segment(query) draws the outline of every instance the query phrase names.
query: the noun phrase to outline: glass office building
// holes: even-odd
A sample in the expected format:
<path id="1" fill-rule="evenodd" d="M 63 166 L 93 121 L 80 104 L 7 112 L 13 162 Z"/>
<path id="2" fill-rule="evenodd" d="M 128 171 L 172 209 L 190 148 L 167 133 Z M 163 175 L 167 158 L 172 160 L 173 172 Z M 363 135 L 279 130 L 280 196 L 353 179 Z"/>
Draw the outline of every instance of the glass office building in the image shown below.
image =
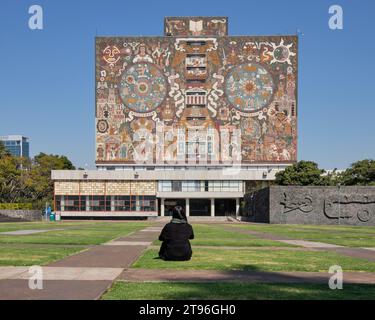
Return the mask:
<path id="1" fill-rule="evenodd" d="M 29 140 L 28 138 L 21 135 L 10 135 L 6 136 L 0 136 L 0 140 L 6 148 L 13 156 L 24 157 L 29 158 Z"/>

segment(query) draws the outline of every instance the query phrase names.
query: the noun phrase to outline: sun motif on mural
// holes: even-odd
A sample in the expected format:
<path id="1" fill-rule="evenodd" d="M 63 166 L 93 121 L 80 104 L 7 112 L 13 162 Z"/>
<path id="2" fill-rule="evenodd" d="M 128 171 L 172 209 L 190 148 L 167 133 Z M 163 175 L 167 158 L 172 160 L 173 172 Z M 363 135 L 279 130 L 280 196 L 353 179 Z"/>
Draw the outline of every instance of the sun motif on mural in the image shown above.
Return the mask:
<path id="1" fill-rule="evenodd" d="M 284 41 L 282 38 L 280 42 L 277 46 L 275 43 L 272 43 L 273 48 L 273 52 L 271 54 L 273 58 L 270 63 L 272 64 L 277 62 L 282 63 L 287 63 L 290 65 L 292 64 L 290 58 L 296 55 L 294 52 L 291 52 L 291 47 L 293 46 L 293 42 L 288 45 L 284 45 Z"/>
<path id="2" fill-rule="evenodd" d="M 229 72 L 226 79 L 225 88 L 227 97 L 230 103 L 237 109 L 244 112 L 253 112 L 267 106 L 271 100 L 274 89 L 274 83 L 271 74 L 263 67 L 255 63 L 246 63 L 233 68 Z"/>
<path id="3" fill-rule="evenodd" d="M 136 112 L 143 113 L 153 111 L 164 101 L 167 91 L 166 80 L 163 74 L 156 65 L 149 63 L 139 63 L 134 65 L 133 65 L 124 71 L 121 77 L 119 86 L 120 94 L 124 104 L 130 109 Z"/>
<path id="4" fill-rule="evenodd" d="M 120 50 L 115 46 L 107 46 L 103 51 L 103 59 L 108 63 L 110 67 L 114 67 L 115 64 L 119 61 L 120 57 Z"/>

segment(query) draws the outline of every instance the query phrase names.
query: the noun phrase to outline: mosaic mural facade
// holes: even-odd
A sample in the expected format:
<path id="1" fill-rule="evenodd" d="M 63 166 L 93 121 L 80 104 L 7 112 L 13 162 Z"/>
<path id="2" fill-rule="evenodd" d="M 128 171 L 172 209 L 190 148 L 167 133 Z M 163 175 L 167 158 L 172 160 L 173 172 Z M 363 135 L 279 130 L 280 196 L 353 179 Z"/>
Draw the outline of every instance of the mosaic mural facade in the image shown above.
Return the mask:
<path id="1" fill-rule="evenodd" d="M 296 36 L 227 36 L 227 19 L 222 17 L 205 18 L 165 18 L 165 37 L 96 37 L 96 163 L 133 163 L 141 160 L 137 147 L 146 140 L 151 141 L 156 147 L 148 153 L 155 164 L 161 161 L 185 158 L 189 154 L 198 154 L 208 162 L 223 162 L 225 151 L 232 146 L 240 146 L 240 163 L 296 162 L 297 122 L 297 50 L 298 40 Z M 219 132 L 228 132 L 229 140 L 224 143 Z M 230 138 L 233 132 L 240 132 L 240 142 Z M 157 132 L 162 126 L 163 130 L 162 136 Z"/>

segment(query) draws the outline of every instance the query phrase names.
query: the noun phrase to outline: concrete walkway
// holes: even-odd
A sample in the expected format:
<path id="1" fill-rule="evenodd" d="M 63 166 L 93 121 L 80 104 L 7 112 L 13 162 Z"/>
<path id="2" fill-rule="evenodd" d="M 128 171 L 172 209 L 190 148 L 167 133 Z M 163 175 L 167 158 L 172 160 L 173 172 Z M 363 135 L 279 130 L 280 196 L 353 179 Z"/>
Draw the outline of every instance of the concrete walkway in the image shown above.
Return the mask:
<path id="1" fill-rule="evenodd" d="M 29 279 L 31 275 L 28 267 L 0 267 L 0 300 L 14 300 L 44 299 L 51 300 L 57 299 L 66 300 L 87 300 L 98 299 L 106 291 L 122 272 L 125 268 L 129 267 L 158 236 L 162 227 L 159 222 L 158 224 L 116 239 L 102 245 L 91 247 L 81 252 L 45 266 L 42 268 L 43 274 L 43 290 L 33 290 L 29 289 Z"/>
<path id="2" fill-rule="evenodd" d="M 231 226 L 224 226 L 224 229 L 231 231 L 236 231 L 243 234 L 247 234 L 255 236 L 261 239 L 270 240 L 294 245 L 302 247 L 306 249 L 327 251 L 333 251 L 338 253 L 344 255 L 355 258 L 364 259 L 370 261 L 375 261 L 375 248 L 357 248 L 319 242 L 302 240 L 298 240 L 283 236 L 275 235 L 271 233 L 262 232 L 251 230 L 246 230 Z"/>
<path id="3" fill-rule="evenodd" d="M 34 234 L 47 232 L 52 231 L 57 231 L 66 230 L 64 229 L 34 229 L 30 230 L 18 230 L 14 231 L 0 232 L 0 235 L 12 235 L 16 236 L 29 235 Z"/>
<path id="4" fill-rule="evenodd" d="M 234 271 L 198 270 L 176 270 L 154 269 L 128 269 L 123 271 L 118 280 L 133 282 L 157 282 L 161 281 L 186 282 L 214 282 L 218 281 L 231 282 L 246 282 L 253 283 L 257 282 L 270 283 L 327 283 L 332 274 L 321 272 L 270 272 L 248 271 Z M 375 284 L 375 273 L 355 272 L 344 272 L 344 283 L 369 284 Z"/>

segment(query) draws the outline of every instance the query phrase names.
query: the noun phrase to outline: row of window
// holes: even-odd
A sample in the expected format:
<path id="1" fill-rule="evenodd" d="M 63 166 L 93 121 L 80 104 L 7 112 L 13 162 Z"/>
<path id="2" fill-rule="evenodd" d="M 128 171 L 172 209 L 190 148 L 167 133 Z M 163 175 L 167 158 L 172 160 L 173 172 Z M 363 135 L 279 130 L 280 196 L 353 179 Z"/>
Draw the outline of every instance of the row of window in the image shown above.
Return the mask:
<path id="1" fill-rule="evenodd" d="M 123 211 L 140 211 L 142 212 L 157 211 L 156 204 L 156 197 L 154 196 L 114 196 L 78 195 L 56 195 L 55 198 L 56 211 Z"/>
<path id="2" fill-rule="evenodd" d="M 232 181 L 228 180 L 219 181 L 221 180 L 215 181 L 204 181 L 198 180 L 180 181 L 176 181 L 167 180 L 163 181 L 158 181 L 158 191 L 171 192 L 180 192 L 178 191 L 193 192 L 211 191 L 220 192 L 242 192 L 242 181 Z"/>

